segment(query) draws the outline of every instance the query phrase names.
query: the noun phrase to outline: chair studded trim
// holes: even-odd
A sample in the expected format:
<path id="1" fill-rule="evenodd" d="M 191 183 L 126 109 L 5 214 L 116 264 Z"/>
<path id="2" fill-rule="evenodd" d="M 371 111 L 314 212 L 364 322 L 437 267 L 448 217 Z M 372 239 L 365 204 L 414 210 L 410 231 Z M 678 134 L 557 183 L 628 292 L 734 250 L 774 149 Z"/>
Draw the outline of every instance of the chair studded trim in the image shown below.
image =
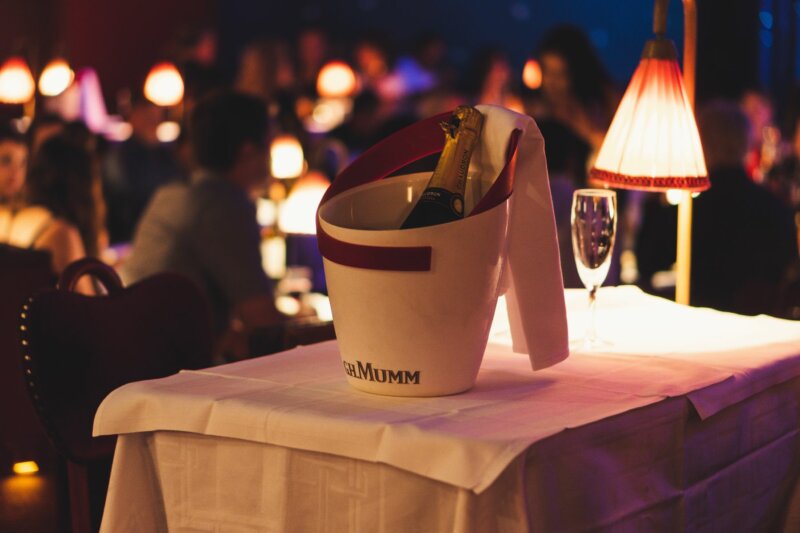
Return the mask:
<path id="1" fill-rule="evenodd" d="M 25 304 L 19 315 L 19 343 L 22 350 L 22 370 L 28 394 L 42 428 L 60 454 L 75 463 L 88 463 L 113 454 L 116 438 L 106 436 L 92 437 L 92 423 L 95 412 L 104 398 L 115 389 L 130 382 L 163 377 L 187 368 L 192 369 L 210 366 L 212 345 L 210 313 L 204 295 L 190 279 L 176 273 L 162 273 L 125 287 L 111 268 L 95 259 L 85 259 L 72 264 L 64 270 L 55 289 L 49 288 L 35 293 Z M 89 275 L 105 289 L 104 295 L 90 296 L 74 292 L 76 283 L 83 275 Z"/>
<path id="2" fill-rule="evenodd" d="M 37 375 L 36 366 L 31 349 L 29 313 L 36 296 L 29 298 L 22 308 L 19 317 L 19 335 L 22 358 L 22 368 L 29 395 L 44 427 L 52 443 L 59 452 L 66 457 L 72 459 L 69 449 L 60 439 L 49 417 L 37 385 Z"/>

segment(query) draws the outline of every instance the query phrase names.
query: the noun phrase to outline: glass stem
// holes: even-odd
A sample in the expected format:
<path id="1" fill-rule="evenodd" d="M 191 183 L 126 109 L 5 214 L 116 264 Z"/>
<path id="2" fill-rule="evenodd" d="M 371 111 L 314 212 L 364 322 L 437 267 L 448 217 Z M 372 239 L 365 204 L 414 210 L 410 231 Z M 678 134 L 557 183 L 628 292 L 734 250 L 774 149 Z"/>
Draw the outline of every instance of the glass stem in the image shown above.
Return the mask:
<path id="1" fill-rule="evenodd" d="M 598 286 L 594 286 L 589 289 L 589 306 L 590 316 L 589 323 L 586 335 L 586 339 L 589 344 L 593 344 L 597 342 L 596 321 L 596 297 L 598 289 Z"/>

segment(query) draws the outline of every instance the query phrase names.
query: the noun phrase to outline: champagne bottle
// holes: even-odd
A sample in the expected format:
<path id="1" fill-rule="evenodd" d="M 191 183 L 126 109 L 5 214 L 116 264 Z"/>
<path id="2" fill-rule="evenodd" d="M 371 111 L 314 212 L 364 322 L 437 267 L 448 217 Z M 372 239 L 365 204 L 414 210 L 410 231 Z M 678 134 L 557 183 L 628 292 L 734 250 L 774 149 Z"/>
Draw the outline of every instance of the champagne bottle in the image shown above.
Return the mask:
<path id="1" fill-rule="evenodd" d="M 461 219 L 464 215 L 464 198 L 470 159 L 479 139 L 483 122 L 483 115 L 472 106 L 459 106 L 453 113 L 449 120 L 440 124 L 446 135 L 444 147 L 435 169 L 422 195 L 400 228 L 405 229 L 436 225 Z"/>

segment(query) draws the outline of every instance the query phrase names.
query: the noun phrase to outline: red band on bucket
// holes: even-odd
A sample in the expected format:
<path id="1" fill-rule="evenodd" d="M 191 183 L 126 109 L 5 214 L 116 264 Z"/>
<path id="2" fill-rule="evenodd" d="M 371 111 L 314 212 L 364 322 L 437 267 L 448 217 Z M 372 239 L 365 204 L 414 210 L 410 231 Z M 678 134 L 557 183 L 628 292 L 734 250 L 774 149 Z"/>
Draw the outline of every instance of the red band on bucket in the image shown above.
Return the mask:
<path id="1" fill-rule="evenodd" d="M 372 147 L 339 174 L 327 191 L 320 203 L 320 207 L 333 197 L 355 187 L 385 178 L 409 164 L 442 151 L 444 140 L 439 123 L 449 117 L 452 113 L 443 113 L 416 123 L 395 133 Z M 319 250 L 326 259 L 342 265 L 375 270 L 400 271 L 430 271 L 432 251 L 431 246 L 402 247 L 362 245 L 341 241 L 327 234 L 321 226 L 317 216 L 317 237 Z M 509 197 L 513 189 L 513 163 L 521 131 L 517 129 L 511 133 L 506 154 L 506 164 L 488 191 L 468 216 L 476 215 L 497 206 Z"/>
<path id="2" fill-rule="evenodd" d="M 331 236 L 318 227 L 317 241 L 320 252 L 326 259 L 342 265 L 375 270 L 404 271 L 426 272 L 430 270 L 432 251 L 431 246 L 419 247 L 390 247 L 355 244 L 341 241 Z"/>

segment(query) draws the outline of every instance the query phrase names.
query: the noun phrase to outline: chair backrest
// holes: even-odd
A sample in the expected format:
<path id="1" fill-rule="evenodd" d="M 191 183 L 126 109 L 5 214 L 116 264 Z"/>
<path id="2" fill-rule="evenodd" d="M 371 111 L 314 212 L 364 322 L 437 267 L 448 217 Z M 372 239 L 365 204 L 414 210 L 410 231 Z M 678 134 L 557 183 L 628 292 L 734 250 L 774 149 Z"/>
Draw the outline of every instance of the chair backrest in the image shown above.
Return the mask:
<path id="1" fill-rule="evenodd" d="M 55 286 L 56 277 L 51 269 L 51 260 L 49 252 L 17 248 L 0 244 L 0 469 L 5 469 L 13 461 L 36 459 L 40 461 L 42 453 L 49 448 L 46 436 L 41 428 L 35 412 L 28 399 L 25 383 L 21 373 L 18 331 L 20 309 L 30 295 L 43 288 Z"/>
<path id="2" fill-rule="evenodd" d="M 210 365 L 212 344 L 210 314 L 205 298 L 193 282 L 181 275 L 169 273 L 158 274 L 124 289 L 116 273 L 109 267 L 94 259 L 84 259 L 70 265 L 61 276 L 57 289 L 43 291 L 32 297 L 24 307 L 20 329 L 20 340 L 23 350 L 23 365 L 29 393 L 39 415 L 57 449 L 67 458 L 76 462 L 87 462 L 113 454 L 114 439 L 91 437 L 94 414 L 104 397 L 118 387 L 130 382 L 167 376 L 185 368 L 195 369 Z M 76 282 L 82 275 L 91 275 L 104 285 L 108 294 L 103 296 L 87 296 L 73 292 Z"/>

